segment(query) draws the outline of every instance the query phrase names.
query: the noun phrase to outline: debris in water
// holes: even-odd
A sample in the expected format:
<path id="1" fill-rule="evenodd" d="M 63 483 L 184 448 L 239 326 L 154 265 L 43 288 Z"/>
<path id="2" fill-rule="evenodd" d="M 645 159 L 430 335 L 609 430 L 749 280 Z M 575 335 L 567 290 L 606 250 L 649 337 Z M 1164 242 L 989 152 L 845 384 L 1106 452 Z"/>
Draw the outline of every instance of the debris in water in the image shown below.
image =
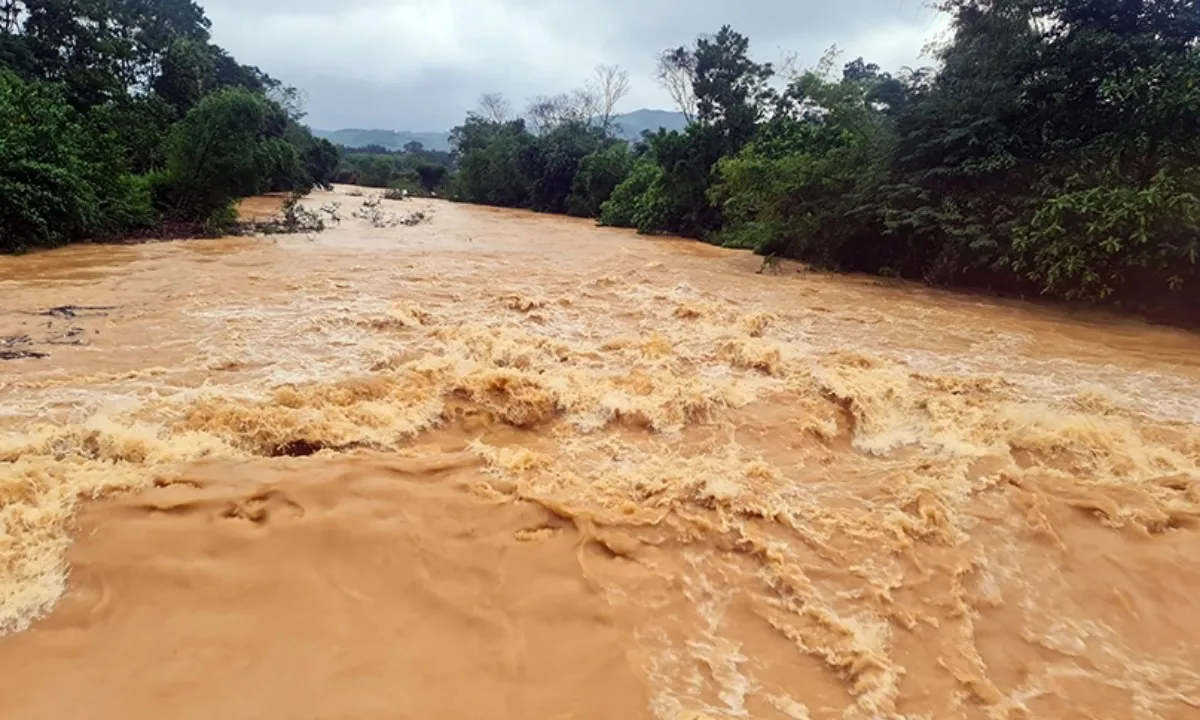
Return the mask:
<path id="1" fill-rule="evenodd" d="M 326 227 L 320 213 L 324 212 L 330 215 L 331 222 L 340 223 L 340 217 L 337 213 L 338 206 L 328 207 L 323 207 L 318 211 L 313 211 L 301 206 L 297 199 L 292 198 L 282 206 L 283 213 L 282 217 L 246 223 L 241 227 L 243 232 L 267 235 L 280 234 L 297 234 L 323 231 Z"/>
<path id="2" fill-rule="evenodd" d="M 0 360 L 35 359 L 41 359 L 49 357 L 49 353 L 27 350 L 0 350 Z"/>
<path id="3" fill-rule="evenodd" d="M 18 336 L 12 336 L 0 337 L 0 360 L 37 359 L 49 357 L 48 353 L 28 349 L 24 346 L 31 344 L 31 339 L 27 334 Z"/>
<path id="4" fill-rule="evenodd" d="M 54 307 L 49 309 L 35 314 L 43 316 L 66 318 L 74 318 L 78 317 L 83 313 L 98 313 L 102 316 L 107 313 L 101 312 L 116 309 L 116 306 L 89 306 L 65 305 Z"/>
<path id="5" fill-rule="evenodd" d="M 384 211 L 381 206 L 381 200 L 379 196 L 373 196 L 364 200 L 361 207 L 352 213 L 353 217 L 366 220 L 375 228 L 384 228 L 400 226 L 415 226 L 428 221 L 431 217 L 431 213 L 420 211 L 399 215 Z"/>
<path id="6" fill-rule="evenodd" d="M 70 345 L 84 345 L 85 341 L 81 337 L 85 331 L 83 328 L 76 326 L 71 326 L 67 332 L 57 337 L 44 340 L 47 344 Z"/>

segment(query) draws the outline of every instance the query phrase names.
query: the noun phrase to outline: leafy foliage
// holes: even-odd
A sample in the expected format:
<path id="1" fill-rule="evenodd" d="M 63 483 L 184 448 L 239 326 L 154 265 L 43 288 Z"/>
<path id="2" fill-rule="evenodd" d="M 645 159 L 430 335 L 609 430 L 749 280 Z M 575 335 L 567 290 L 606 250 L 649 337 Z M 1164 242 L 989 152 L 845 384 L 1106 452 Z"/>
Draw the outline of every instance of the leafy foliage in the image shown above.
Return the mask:
<path id="1" fill-rule="evenodd" d="M 1106 298 L 1125 287 L 1138 285 L 1140 280 L 1165 277 L 1168 288 L 1179 289 L 1195 272 L 1200 249 L 1200 174 L 1193 169 L 1175 174 L 1165 169 L 1143 184 L 1130 182 L 1129 178 L 1107 177 L 1088 182 L 1078 177 L 1059 194 L 1046 199 L 1028 223 L 1020 228 L 1013 243 L 1014 265 L 1051 292 L 1069 298 Z"/>
<path id="2" fill-rule="evenodd" d="M 647 156 L 635 163 L 627 178 L 615 188 L 609 199 L 601 204 L 600 223 L 607 226 L 636 228 L 639 232 L 650 233 L 663 226 L 664 207 L 661 188 L 663 169 Z"/>
<path id="3" fill-rule="evenodd" d="M 603 129 L 580 121 L 572 120 L 561 124 L 529 142 L 524 143 L 519 160 L 524 175 L 529 181 L 529 206 L 538 212 L 566 213 L 576 176 L 583 161 L 610 143 Z"/>
<path id="4" fill-rule="evenodd" d="M 6 0 L 0 20 L 0 222 L 0 251 L 117 237 L 165 224 L 218 231 L 232 220 L 234 199 L 264 190 L 305 192 L 315 185 L 327 185 L 339 158 L 337 149 L 299 124 L 298 94 L 256 68 L 241 65 L 209 40 L 209 21 L 193 0 L 124 0 L 120 2 L 79 2 L 68 0 Z"/>
<path id="5" fill-rule="evenodd" d="M 631 171 L 633 158 L 626 142 L 613 142 L 605 149 L 595 151 L 580 160 L 571 187 L 571 193 L 568 199 L 568 214 L 585 217 L 600 217 L 603 203 L 610 198 L 617 186 L 625 180 Z"/>
<path id="6" fill-rule="evenodd" d="M 299 159 L 294 148 L 279 138 L 286 123 L 277 108 L 271 108 L 263 97 L 241 90 L 229 89 L 207 96 L 173 129 L 167 141 L 166 171 L 169 182 L 163 192 L 169 216 L 192 220 L 202 219 L 231 204 L 235 198 L 252 195 L 271 189 L 271 185 L 282 185 L 285 178 L 299 173 Z"/>
<path id="7" fill-rule="evenodd" d="M 711 201 L 721 209 L 725 221 L 719 239 L 728 246 L 751 248 L 762 254 L 800 257 L 831 267 L 853 270 L 878 270 L 887 250 L 876 240 L 883 231 L 878 210 L 871 205 L 886 176 L 886 155 L 893 137 L 884 114 L 877 106 L 879 88 L 891 79 L 853 64 L 840 82 L 832 82 L 823 71 L 809 71 L 796 77 L 778 100 L 777 114 L 759 128 L 756 138 L 738 153 L 721 159 L 717 166 L 717 180 L 710 192 Z"/>
<path id="8" fill-rule="evenodd" d="M 525 172 L 530 163 L 522 161 L 526 149 L 534 142 L 534 138 L 526 129 L 523 121 L 494 122 L 478 116 L 469 116 L 465 123 L 452 131 L 451 142 L 457 157 L 458 169 L 452 184 L 452 196 L 465 201 L 507 207 L 530 207 L 531 182 Z"/>
<path id="9" fill-rule="evenodd" d="M 71 107 L 59 86 L 25 83 L 10 72 L 0 70 L 0 198 L 0 251 L 17 251 L 40 245 L 56 245 L 90 237 L 109 237 L 143 226 L 152 220 L 146 184 L 126 172 L 122 149 L 113 133 L 90 131 L 88 118 Z"/>
<path id="10" fill-rule="evenodd" d="M 720 229 L 720 212 L 709 201 L 709 192 L 714 176 L 713 171 L 720 158 L 739 152 L 754 136 L 758 122 L 773 102 L 775 96 L 766 83 L 773 74 L 772 66 L 759 64 L 749 59 L 749 40 L 725 25 L 713 36 L 700 36 L 692 49 L 681 47 L 666 53 L 670 61 L 690 74 L 692 86 L 689 95 L 696 108 L 696 121 L 681 132 L 660 131 L 648 139 L 652 154 L 662 170 L 662 178 L 650 187 L 646 207 L 655 207 L 655 212 L 642 215 L 645 222 L 638 228 L 645 232 L 670 231 L 693 237 L 706 237 Z"/>

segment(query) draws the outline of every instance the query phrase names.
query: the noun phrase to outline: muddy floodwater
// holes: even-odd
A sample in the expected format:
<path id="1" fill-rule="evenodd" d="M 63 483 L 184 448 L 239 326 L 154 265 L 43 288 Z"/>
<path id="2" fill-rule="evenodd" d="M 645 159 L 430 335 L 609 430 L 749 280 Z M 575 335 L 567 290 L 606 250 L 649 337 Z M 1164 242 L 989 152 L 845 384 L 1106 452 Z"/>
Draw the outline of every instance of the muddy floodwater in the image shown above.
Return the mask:
<path id="1" fill-rule="evenodd" d="M 1200 718 L 1200 335 L 1136 322 L 782 267 L 760 273 L 756 257 L 687 241 L 641 237 L 574 219 L 427 201 L 383 202 L 387 212 L 427 211 L 427 223 L 379 228 L 349 214 L 363 202 L 341 187 L 306 202 L 341 202 L 342 223 L 325 233 L 125 246 L 79 246 L 0 261 L 0 364 L 0 717 L 27 720 L 82 718 L 234 720 L 740 718 Z"/>

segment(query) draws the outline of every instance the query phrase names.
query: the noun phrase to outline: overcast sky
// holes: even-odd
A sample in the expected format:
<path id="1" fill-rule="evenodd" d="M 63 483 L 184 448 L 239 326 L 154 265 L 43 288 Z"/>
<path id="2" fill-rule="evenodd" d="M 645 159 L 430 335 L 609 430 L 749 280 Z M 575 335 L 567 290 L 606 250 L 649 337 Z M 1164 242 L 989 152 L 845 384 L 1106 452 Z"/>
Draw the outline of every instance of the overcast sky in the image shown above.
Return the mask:
<path id="1" fill-rule="evenodd" d="M 568 91 L 583 84 L 598 63 L 617 64 L 630 71 L 632 86 L 619 111 L 647 108 L 672 109 L 669 100 L 654 81 L 654 55 L 662 49 L 691 43 L 697 34 L 715 32 L 723 23 L 750 37 L 752 52 L 759 61 L 778 61 L 784 51 L 796 51 L 803 64 L 812 64 L 834 42 L 842 51 L 842 63 L 860 55 L 888 70 L 929 62 L 920 55 L 925 43 L 944 28 L 944 21 L 921 0 L 199 0 L 211 19 L 213 39 L 241 60 L 307 92 L 308 124 L 325 130 L 350 127 L 443 131 L 459 123 L 483 92 L 502 91 L 519 107 L 530 96 Z"/>

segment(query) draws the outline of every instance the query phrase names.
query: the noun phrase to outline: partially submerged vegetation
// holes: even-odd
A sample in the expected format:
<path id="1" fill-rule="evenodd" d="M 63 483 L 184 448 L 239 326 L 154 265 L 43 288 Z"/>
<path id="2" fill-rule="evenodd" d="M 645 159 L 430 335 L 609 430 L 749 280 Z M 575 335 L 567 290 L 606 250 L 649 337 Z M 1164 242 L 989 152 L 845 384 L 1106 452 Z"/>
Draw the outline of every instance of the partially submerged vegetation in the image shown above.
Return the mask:
<path id="1" fill-rule="evenodd" d="M 399 200 L 408 197 L 404 195 L 392 195 L 386 192 L 383 196 L 372 196 L 363 200 L 360 207 L 352 212 L 352 216 L 365 220 L 374 227 L 381 228 L 403 226 L 414 226 L 429 220 L 429 214 L 424 211 L 415 211 L 408 213 L 394 213 L 384 209 L 382 199 Z"/>
<path id="2" fill-rule="evenodd" d="M 340 226 L 343 218 L 341 201 L 329 201 L 314 209 L 307 207 L 300 202 L 302 195 L 294 192 L 280 207 L 278 212 L 264 219 L 253 219 L 240 222 L 230 231 L 239 234 L 260 235 L 314 233 L 323 231 L 331 226 Z M 363 197 L 356 208 L 350 212 L 350 216 L 364 220 L 374 227 L 381 228 L 418 225 L 429 220 L 432 213 L 425 210 L 397 213 L 384 209 L 383 200 L 405 200 L 408 196 L 391 190 L 381 195 L 376 193 L 364 198 L 360 192 L 354 197 Z"/>
<path id="3" fill-rule="evenodd" d="M 338 210 L 341 204 L 327 203 L 315 211 L 306 207 L 300 203 L 301 195 L 296 193 L 282 203 L 278 214 L 262 219 L 256 219 L 239 222 L 234 232 L 241 234 L 261 234 L 265 235 L 280 234 L 313 233 L 322 231 L 327 228 L 326 217 L 332 224 L 340 224 L 340 217 Z"/>
<path id="4" fill-rule="evenodd" d="M 1200 5 L 1162 0 L 945 0 L 940 8 L 953 16 L 953 36 L 936 51 L 937 66 L 890 74 L 858 58 L 836 72 L 833 52 L 811 69 L 778 68 L 752 60 L 748 39 L 728 27 L 660 55 L 660 78 L 692 122 L 684 131 L 648 133 L 640 143 L 628 145 L 593 115 L 571 112 L 571 103 L 529 108 L 528 121 L 497 112 L 493 97 L 452 133 L 459 167 L 451 185 L 456 200 L 596 217 L 603 224 L 684 235 L 835 269 L 1074 299 L 1200 308 L 1200 47 Z"/>

